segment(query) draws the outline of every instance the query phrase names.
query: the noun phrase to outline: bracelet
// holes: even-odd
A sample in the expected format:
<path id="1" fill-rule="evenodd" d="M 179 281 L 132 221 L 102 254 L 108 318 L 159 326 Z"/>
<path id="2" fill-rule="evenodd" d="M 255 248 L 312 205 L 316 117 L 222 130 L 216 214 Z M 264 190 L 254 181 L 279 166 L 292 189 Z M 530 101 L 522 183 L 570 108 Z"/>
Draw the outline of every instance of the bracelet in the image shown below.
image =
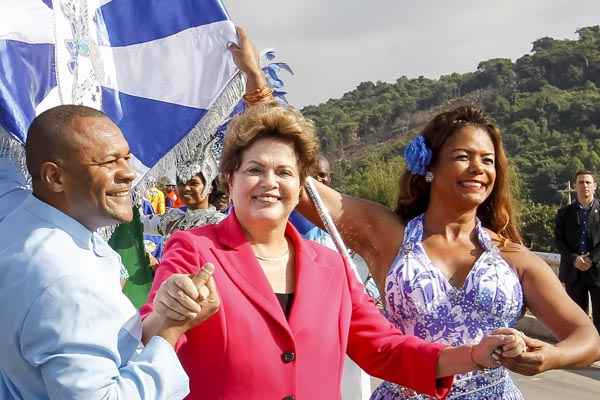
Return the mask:
<path id="1" fill-rule="evenodd" d="M 249 105 L 258 103 L 262 101 L 263 99 L 271 97 L 273 93 L 272 89 L 267 86 L 263 86 L 245 94 L 243 98 Z"/>
<path id="2" fill-rule="evenodd" d="M 265 86 L 264 87 L 256 89 L 255 90 L 245 94 L 243 97 L 246 102 L 251 104 L 256 103 L 260 101 L 265 98 L 272 96 L 272 91 L 269 87 Z"/>
<path id="3" fill-rule="evenodd" d="M 470 360 L 477 370 L 485 370 L 489 368 L 476 362 L 473 356 L 473 350 L 475 346 L 471 345 L 470 346 L 469 354 L 470 356 Z"/>
<path id="4" fill-rule="evenodd" d="M 259 94 L 263 91 L 267 89 L 269 87 L 265 86 L 264 86 L 257 88 L 251 91 L 246 91 L 245 95 L 250 96 L 255 96 Z"/>

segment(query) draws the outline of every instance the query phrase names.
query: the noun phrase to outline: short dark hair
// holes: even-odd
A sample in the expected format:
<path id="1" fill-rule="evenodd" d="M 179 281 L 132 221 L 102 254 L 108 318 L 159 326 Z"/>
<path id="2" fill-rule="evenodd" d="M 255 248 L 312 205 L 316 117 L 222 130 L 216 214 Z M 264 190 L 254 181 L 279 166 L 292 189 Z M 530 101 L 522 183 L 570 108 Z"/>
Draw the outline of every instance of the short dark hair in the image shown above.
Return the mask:
<path id="1" fill-rule="evenodd" d="M 594 174 L 589 170 L 578 170 L 575 175 L 575 182 L 579 176 L 582 175 L 588 175 L 592 176 L 593 179 L 595 183 L 595 179 L 596 181 Z"/>
<path id="2" fill-rule="evenodd" d="M 100 111 L 86 106 L 78 105 L 59 105 L 43 112 L 34 119 L 29 127 L 25 144 L 26 159 L 27 169 L 33 180 L 39 179 L 39 169 L 43 162 L 58 160 L 64 155 L 65 146 L 67 141 L 70 140 L 67 133 L 70 123 L 76 118 L 108 118 L 105 114 Z"/>

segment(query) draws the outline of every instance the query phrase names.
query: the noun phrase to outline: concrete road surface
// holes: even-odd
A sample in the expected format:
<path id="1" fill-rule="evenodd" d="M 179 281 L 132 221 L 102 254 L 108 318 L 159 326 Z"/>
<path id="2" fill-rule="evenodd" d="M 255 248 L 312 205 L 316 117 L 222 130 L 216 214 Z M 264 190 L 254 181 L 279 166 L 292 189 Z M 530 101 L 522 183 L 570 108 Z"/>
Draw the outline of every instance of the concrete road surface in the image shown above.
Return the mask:
<path id="1" fill-rule="evenodd" d="M 600 400 L 600 368 L 596 367 L 591 367 L 577 370 L 557 370 L 549 371 L 534 377 L 529 377 L 516 374 L 511 374 L 513 379 L 527 400 Z M 372 388 L 374 389 L 381 381 L 372 377 Z"/>
<path id="2" fill-rule="evenodd" d="M 530 400 L 600 400 L 600 368 L 590 368 L 575 370 L 559 370 L 549 371 L 537 376 L 532 377 L 528 377 L 516 374 L 512 374 L 513 379 L 524 395 L 525 399 Z"/>

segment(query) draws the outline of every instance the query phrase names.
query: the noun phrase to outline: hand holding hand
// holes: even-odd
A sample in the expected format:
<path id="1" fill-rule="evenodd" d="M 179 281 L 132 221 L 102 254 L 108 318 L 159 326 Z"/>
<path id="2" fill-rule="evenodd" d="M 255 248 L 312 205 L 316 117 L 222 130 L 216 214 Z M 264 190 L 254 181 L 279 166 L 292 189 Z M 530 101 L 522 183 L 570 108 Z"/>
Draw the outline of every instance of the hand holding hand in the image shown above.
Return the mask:
<path id="1" fill-rule="evenodd" d="M 584 267 L 586 271 L 591 268 L 592 264 L 592 260 L 588 253 L 587 255 L 582 256 L 583 258 L 584 263 Z"/>
<path id="2" fill-rule="evenodd" d="M 163 317 L 178 321 L 182 321 L 195 318 L 201 311 L 201 307 L 196 300 L 199 298 L 199 292 L 190 275 L 184 274 L 173 274 L 170 278 L 162 283 L 153 301 L 155 312 Z"/>
<path id="3" fill-rule="evenodd" d="M 154 300 L 154 304 L 155 312 L 159 315 L 174 322 L 179 321 L 188 321 L 192 320 L 196 322 L 206 319 L 218 310 L 220 302 L 213 276 L 214 266 L 208 262 L 196 275 L 176 274 L 173 275 L 161 285 Z"/>
<path id="4" fill-rule="evenodd" d="M 591 259 L 588 255 L 579 255 L 581 256 L 577 256 L 574 263 L 576 268 L 581 271 L 586 271 L 590 268 L 592 264 Z"/>
<path id="5" fill-rule="evenodd" d="M 583 262 L 583 260 L 581 256 L 577 256 L 575 259 L 574 264 L 575 268 L 579 270 L 582 270 Z"/>
<path id="6" fill-rule="evenodd" d="M 509 358 L 513 358 L 527 351 L 527 347 L 525 343 L 525 336 L 522 332 L 515 329 L 509 328 L 499 328 L 492 332 L 495 335 L 502 334 L 508 336 L 508 343 L 504 344 L 501 348 L 497 348 L 494 352 L 495 355 L 499 357 Z"/>
<path id="7" fill-rule="evenodd" d="M 502 355 L 498 357 L 498 361 L 505 367 L 510 370 L 525 375 L 530 376 L 535 375 L 553 368 L 557 355 L 557 348 L 551 344 L 523 335 L 523 339 L 526 346 L 526 351 L 512 358 L 506 357 Z"/>
<path id="8" fill-rule="evenodd" d="M 480 369 L 489 368 L 496 368 L 500 366 L 500 364 L 493 356 L 495 350 L 505 345 L 510 343 L 510 335 L 493 334 L 484 337 L 478 344 L 471 346 L 470 353 L 471 360 L 475 366 Z"/>

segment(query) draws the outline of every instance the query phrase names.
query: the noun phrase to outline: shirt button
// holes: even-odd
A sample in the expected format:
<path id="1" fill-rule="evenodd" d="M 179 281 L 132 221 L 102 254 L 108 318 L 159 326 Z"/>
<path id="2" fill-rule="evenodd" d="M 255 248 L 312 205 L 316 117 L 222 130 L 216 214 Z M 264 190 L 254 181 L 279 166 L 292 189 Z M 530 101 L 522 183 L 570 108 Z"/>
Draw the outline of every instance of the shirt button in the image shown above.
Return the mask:
<path id="1" fill-rule="evenodd" d="M 282 352 L 281 358 L 284 363 L 289 363 L 295 360 L 295 353 L 293 352 L 284 352 L 283 354 Z"/>
<path id="2" fill-rule="evenodd" d="M 291 395 L 285 397 L 281 400 L 295 400 L 295 396 Z"/>

